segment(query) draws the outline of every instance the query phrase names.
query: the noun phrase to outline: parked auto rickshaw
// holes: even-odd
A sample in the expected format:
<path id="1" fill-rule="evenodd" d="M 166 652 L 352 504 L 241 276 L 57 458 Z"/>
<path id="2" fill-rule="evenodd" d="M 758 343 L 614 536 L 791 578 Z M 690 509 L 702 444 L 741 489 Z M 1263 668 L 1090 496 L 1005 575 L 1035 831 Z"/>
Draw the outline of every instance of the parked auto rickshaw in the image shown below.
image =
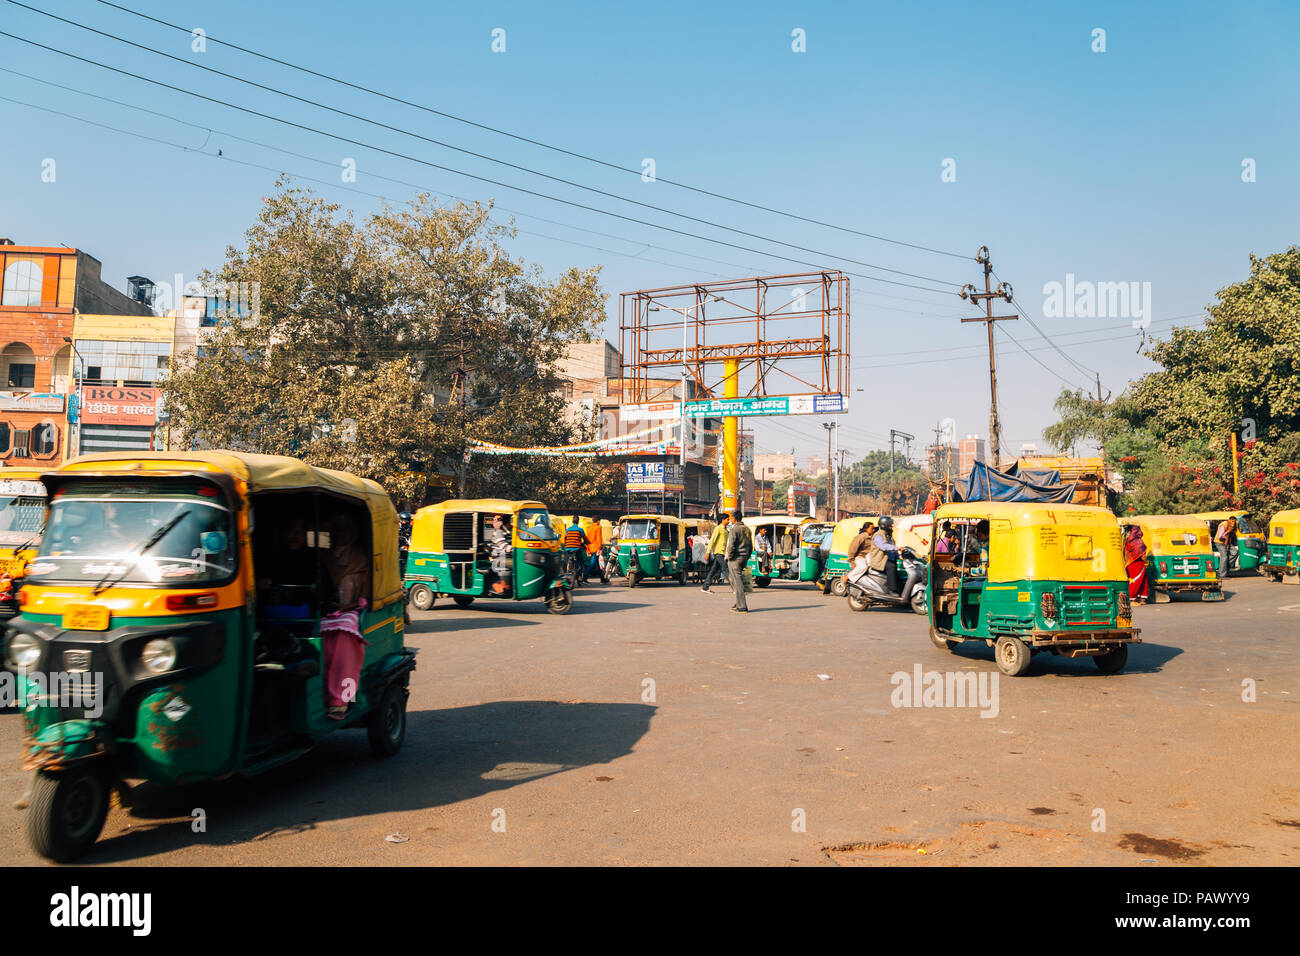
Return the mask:
<path id="1" fill-rule="evenodd" d="M 875 525 L 880 518 L 876 514 L 842 519 L 836 523 L 831 537 L 830 548 L 823 567 L 821 581 L 823 594 L 833 594 L 839 598 L 846 595 L 845 577 L 851 569 L 847 557 L 848 550 L 853 540 L 861 531 L 864 525 L 869 524 Z"/>
<path id="2" fill-rule="evenodd" d="M 1300 509 L 1292 509 L 1279 512 L 1272 517 L 1269 527 L 1267 564 L 1262 567 L 1263 573 L 1273 581 L 1291 584 L 1300 584 Z"/>
<path id="3" fill-rule="evenodd" d="M 1104 674 L 1120 671 L 1127 661 L 1129 644 L 1139 642 L 1139 629 L 1133 627 L 1119 523 L 1109 510 L 1092 506 L 1009 502 L 974 502 L 944 505 L 935 511 L 935 540 L 931 548 L 928 603 L 931 641 L 940 648 L 949 649 L 966 640 L 982 640 L 993 648 L 998 670 L 1011 677 L 1027 672 L 1032 653 L 1045 651 L 1070 657 L 1091 656 Z M 946 531 L 957 532 L 957 549 L 948 551 Z"/>
<path id="4" fill-rule="evenodd" d="M 766 534 L 771 552 L 769 556 L 760 555 L 756 547 L 747 564 L 757 587 L 767 587 L 774 578 L 797 580 L 800 568 L 801 532 L 802 525 L 813 520 L 806 516 L 796 516 L 769 514 L 743 517 L 742 522 L 748 526 L 756 542 L 761 529 Z"/>
<path id="5" fill-rule="evenodd" d="M 468 607 L 477 597 L 520 601 L 541 598 L 550 614 L 566 614 L 573 605 L 571 582 L 563 576 L 559 562 L 563 530 L 557 531 L 556 522 L 541 502 L 525 500 L 481 499 L 444 501 L 421 508 L 415 514 L 404 585 L 412 607 L 428 611 L 439 597 L 450 596 L 459 607 Z M 494 554 L 495 517 L 501 519 L 501 545 Z"/>
<path id="6" fill-rule="evenodd" d="M 834 522 L 809 520 L 800 527 L 798 580 L 820 584 L 835 525 Z"/>
<path id="7" fill-rule="evenodd" d="M 36 553 L 42 538 L 48 501 L 45 485 L 39 480 L 43 469 L 0 468 L 0 621 L 10 618 L 18 613 L 17 595 L 23 581 L 27 564 Z"/>
<path id="8" fill-rule="evenodd" d="M 1216 571 L 1218 557 L 1211 544 L 1208 522 L 1185 515 L 1135 515 L 1122 518 L 1123 527 L 1134 525 L 1140 528 L 1147 548 L 1147 571 L 1154 591 L 1169 594 L 1198 594 L 1203 601 L 1223 600 L 1222 583 Z"/>
<path id="9" fill-rule="evenodd" d="M 7 625 L 6 654 L 27 696 L 22 767 L 33 772 L 26 826 L 33 849 L 50 860 L 69 861 L 84 853 L 100 835 L 113 787 L 130 803 L 129 781 L 178 785 L 264 771 L 304 754 L 320 737 L 340 728 L 366 726 L 375 753 L 394 755 L 404 742 L 409 677 L 416 653 L 403 645 L 402 591 L 397 569 L 397 515 L 386 492 L 375 482 L 282 457 L 213 451 L 84 455 L 43 476 L 51 501 L 46 533 L 20 594 L 21 614 Z M 343 681 L 346 714 L 327 709 L 325 651 L 320 619 L 341 599 L 326 562 L 360 560 L 365 606 L 357 616 L 366 644 L 359 682 Z"/>
<path id="10" fill-rule="evenodd" d="M 1209 523 L 1211 548 L 1220 523 L 1230 517 L 1237 518 L 1237 547 L 1229 554 L 1229 565 L 1225 572 L 1225 577 L 1235 570 L 1243 572 L 1255 570 L 1268 561 L 1268 546 L 1266 538 L 1266 531 L 1255 524 L 1247 512 L 1240 510 L 1230 510 L 1197 513 L 1184 516 L 1204 520 Z"/>
<path id="11" fill-rule="evenodd" d="M 685 528 L 682 520 L 672 516 L 651 514 L 625 516 L 619 519 L 618 534 L 618 561 L 621 573 L 627 577 L 629 587 L 636 587 L 648 577 L 660 580 L 676 579 L 679 584 L 686 584 L 689 567 L 689 556 L 685 543 Z"/>

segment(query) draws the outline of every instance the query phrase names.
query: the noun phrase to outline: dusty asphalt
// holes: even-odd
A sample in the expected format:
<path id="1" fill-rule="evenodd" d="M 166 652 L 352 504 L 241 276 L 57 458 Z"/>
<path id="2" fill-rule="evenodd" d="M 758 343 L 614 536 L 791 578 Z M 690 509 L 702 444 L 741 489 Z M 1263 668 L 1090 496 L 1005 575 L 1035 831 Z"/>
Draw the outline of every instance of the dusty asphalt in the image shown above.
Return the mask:
<path id="1" fill-rule="evenodd" d="M 465 611 L 445 602 L 415 617 L 407 642 L 419 649 L 405 747 L 395 759 L 374 759 L 361 732 L 337 733 L 300 761 L 266 775 L 153 794 L 130 813 L 115 807 L 88 863 L 148 865 L 553 864 L 1133 864 L 1297 864 L 1300 858 L 1300 588 L 1235 577 L 1223 604 L 1178 603 L 1136 609 L 1144 640 L 1121 675 L 1102 676 L 1091 662 L 1037 656 L 1029 676 L 1000 679 L 997 716 L 982 717 L 978 708 L 895 708 L 891 674 L 922 669 L 994 674 L 991 650 L 970 644 L 951 655 L 930 646 L 922 617 L 895 611 L 856 612 L 804 585 L 776 584 L 751 596 L 751 614 L 733 614 L 728 593 L 674 585 L 588 586 L 566 618 L 547 615 L 541 603 L 480 602 Z M 0 714 L 0 861 L 7 865 L 37 863 L 24 838 L 17 760 L 21 718 L 12 710 Z M 191 809 L 206 811 L 207 832 L 191 832 Z M 1243 702 L 1244 678 L 1255 680 L 1257 700 Z"/>

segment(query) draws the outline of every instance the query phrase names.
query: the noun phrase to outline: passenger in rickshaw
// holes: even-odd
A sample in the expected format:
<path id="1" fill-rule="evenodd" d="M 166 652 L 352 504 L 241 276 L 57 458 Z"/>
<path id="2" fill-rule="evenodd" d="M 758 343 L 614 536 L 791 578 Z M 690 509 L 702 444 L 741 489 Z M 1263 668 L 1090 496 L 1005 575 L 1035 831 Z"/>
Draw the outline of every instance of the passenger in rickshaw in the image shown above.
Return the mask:
<path id="1" fill-rule="evenodd" d="M 760 527 L 755 537 L 754 548 L 758 559 L 760 574 L 764 576 L 770 575 L 772 570 L 772 545 L 765 528 Z"/>
<path id="2" fill-rule="evenodd" d="M 324 609 L 329 612 L 321 620 L 322 643 L 325 666 L 325 690 L 328 718 L 335 720 L 345 719 L 351 701 L 355 700 L 367 643 L 359 630 L 359 614 L 367 605 L 366 595 L 370 589 L 370 561 L 358 544 L 356 528 L 350 514 L 336 514 L 331 522 L 329 551 L 325 564 L 332 589 Z"/>
<path id="3" fill-rule="evenodd" d="M 259 599 L 266 610 L 276 606 L 299 606 L 305 603 L 302 591 L 296 594 L 290 589 L 309 589 L 316 584 L 318 571 L 315 549 L 307 547 L 307 521 L 301 517 L 291 517 L 284 526 L 275 547 L 254 558 L 259 575 L 258 580 Z M 266 617 L 277 616 L 267 612 Z"/>
<path id="4" fill-rule="evenodd" d="M 795 537 L 790 526 L 786 526 L 781 536 L 779 546 L 779 552 L 782 557 L 790 557 L 795 553 L 796 543 Z"/>
<path id="5" fill-rule="evenodd" d="M 499 595 L 507 593 L 510 589 L 510 562 L 512 545 L 509 522 L 504 515 L 494 514 L 491 519 L 491 523 L 484 538 L 488 546 L 491 570 L 496 579 L 491 585 L 493 592 Z"/>

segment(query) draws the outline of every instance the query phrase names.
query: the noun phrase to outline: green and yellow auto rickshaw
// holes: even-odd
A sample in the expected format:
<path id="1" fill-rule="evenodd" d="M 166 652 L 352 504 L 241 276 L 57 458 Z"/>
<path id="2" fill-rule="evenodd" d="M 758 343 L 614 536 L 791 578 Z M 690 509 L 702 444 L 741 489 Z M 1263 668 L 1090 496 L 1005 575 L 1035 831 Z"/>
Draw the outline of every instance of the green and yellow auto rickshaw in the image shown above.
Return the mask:
<path id="1" fill-rule="evenodd" d="M 1248 513 L 1243 510 L 1226 510 L 1190 514 L 1184 517 L 1206 520 L 1209 524 L 1212 547 L 1221 522 L 1234 517 L 1237 521 L 1236 533 L 1237 541 L 1235 549 L 1231 550 L 1225 576 L 1235 571 L 1246 572 L 1258 569 L 1268 561 L 1268 547 L 1265 530 L 1256 525 Z"/>
<path id="2" fill-rule="evenodd" d="M 1119 522 L 1109 510 L 1091 506 L 1009 502 L 974 502 L 944 505 L 934 512 L 935 533 L 931 549 L 928 602 L 931 641 L 946 650 L 968 640 L 982 640 L 992 647 L 999 671 L 1015 677 L 1027 672 L 1032 653 L 1045 651 L 1070 657 L 1090 656 L 1103 673 L 1116 673 L 1126 664 L 1129 644 L 1139 642 L 1139 629 L 1133 627 Z M 950 547 L 949 530 L 956 532 L 956 548 Z"/>
<path id="3" fill-rule="evenodd" d="M 1262 568 L 1263 573 L 1273 581 L 1292 584 L 1300 584 L 1300 509 L 1291 509 L 1278 512 L 1272 518 L 1269 525 L 1268 548 L 1268 562 Z"/>
<path id="4" fill-rule="evenodd" d="M 17 595 L 23 581 L 26 566 L 36 553 L 42 538 L 48 501 L 46 490 L 40 479 L 45 469 L 2 468 L 0 472 L 0 621 L 10 618 L 18 613 Z"/>
<path id="5" fill-rule="evenodd" d="M 865 525 L 876 525 L 879 520 L 878 515 L 867 515 L 838 520 L 834 526 L 830 542 L 829 551 L 823 566 L 821 580 L 823 594 L 833 594 L 838 597 L 844 597 L 846 593 L 846 576 L 851 569 L 847 557 L 848 550 L 853 540 L 862 530 Z"/>
<path id="6" fill-rule="evenodd" d="M 690 556 L 686 547 L 684 522 L 676 517 L 656 514 L 626 515 L 618 520 L 618 560 L 620 573 L 627 577 L 629 587 L 636 587 L 647 578 L 662 580 L 675 579 L 680 585 L 687 582 Z"/>
<path id="7" fill-rule="evenodd" d="M 1122 519 L 1123 527 L 1136 526 L 1142 530 L 1142 538 L 1147 547 L 1147 570 L 1153 591 L 1158 595 L 1195 594 L 1203 601 L 1218 601 L 1223 599 L 1222 583 L 1216 571 L 1218 557 L 1211 544 L 1208 522 L 1185 515 L 1133 515 Z"/>
<path id="8" fill-rule="evenodd" d="M 365 726 L 376 754 L 395 755 L 404 740 L 409 679 L 416 653 L 404 645 L 402 590 L 397 568 L 397 515 L 387 493 L 375 482 L 276 456 L 214 451 L 84 455 L 43 476 L 51 498 L 46 533 L 20 593 L 21 614 L 7 624 L 5 653 L 26 699 L 23 767 L 34 774 L 27 800 L 27 834 L 36 852 L 55 861 L 74 860 L 94 843 L 104 824 L 111 789 L 117 788 L 129 807 L 132 781 L 176 785 L 259 773 L 298 757 L 331 730 Z M 327 707 L 325 684 L 330 664 L 320 622 L 343 599 L 330 569 L 342 567 L 365 601 L 355 625 L 366 643 L 359 680 L 341 680 L 346 709 Z"/>
<path id="9" fill-rule="evenodd" d="M 817 581 L 820 575 L 821 567 L 820 554 L 817 550 L 821 541 L 821 533 L 816 534 L 817 547 L 808 548 L 803 541 L 803 529 L 807 527 L 825 529 L 828 525 L 809 517 L 770 514 L 743 518 L 743 523 L 750 529 L 755 541 L 755 549 L 748 562 L 748 566 L 757 587 L 767 587 L 774 579 L 796 581 Z M 766 537 L 770 553 L 761 554 L 757 546 L 760 530 Z"/>
<path id="10" fill-rule="evenodd" d="M 494 598 L 520 601 L 541 598 L 550 614 L 565 614 L 573 607 L 571 580 L 562 574 L 560 558 L 561 537 L 544 503 L 528 500 L 481 499 L 444 501 L 421 508 L 415 514 L 404 583 L 410 604 L 418 610 L 429 610 L 440 596 L 450 596 L 459 607 L 468 607 L 477 598 Z"/>

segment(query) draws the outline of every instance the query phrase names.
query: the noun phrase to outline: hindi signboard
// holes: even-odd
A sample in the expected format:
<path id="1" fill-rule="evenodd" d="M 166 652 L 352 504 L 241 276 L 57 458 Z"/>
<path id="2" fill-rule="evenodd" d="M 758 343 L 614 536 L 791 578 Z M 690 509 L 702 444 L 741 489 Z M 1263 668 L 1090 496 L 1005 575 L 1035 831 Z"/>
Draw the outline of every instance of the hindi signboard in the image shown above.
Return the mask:
<path id="1" fill-rule="evenodd" d="M 847 402 L 844 396 L 839 394 L 809 395 L 729 398 L 719 398 L 687 401 L 686 406 L 686 416 L 692 418 L 712 418 L 825 414 L 839 414 L 847 412 Z"/>

